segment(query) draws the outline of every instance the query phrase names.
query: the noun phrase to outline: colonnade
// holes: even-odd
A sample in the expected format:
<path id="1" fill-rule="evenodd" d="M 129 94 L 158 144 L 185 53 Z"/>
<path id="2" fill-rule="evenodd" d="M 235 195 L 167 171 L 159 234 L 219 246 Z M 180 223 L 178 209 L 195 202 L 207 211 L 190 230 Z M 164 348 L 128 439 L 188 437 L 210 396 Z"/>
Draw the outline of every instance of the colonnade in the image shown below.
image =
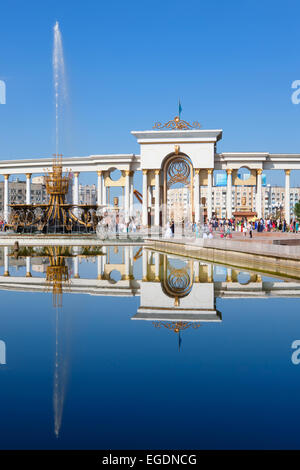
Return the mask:
<path id="1" fill-rule="evenodd" d="M 130 170 L 123 170 L 124 178 L 125 180 L 123 184 L 120 184 L 123 190 L 124 200 L 124 208 L 125 222 L 128 223 L 130 218 L 133 214 L 134 198 L 134 190 L 133 179 L 134 171 Z M 102 206 L 110 205 L 110 185 L 105 183 L 105 178 L 109 175 L 109 171 L 99 170 L 97 172 L 97 205 L 101 207 Z M 78 205 L 79 197 L 79 184 L 75 179 L 73 187 L 73 203 Z M 74 174 L 74 178 L 78 178 L 79 172 Z M 114 186 L 118 186 L 117 184 Z"/>
<path id="2" fill-rule="evenodd" d="M 122 257 L 122 263 L 114 264 L 110 264 L 109 246 L 101 246 L 102 255 L 96 255 L 97 261 L 97 280 L 103 280 L 108 277 L 111 270 L 119 269 L 122 275 L 122 280 L 128 280 L 133 279 L 134 248 L 134 247 L 133 245 L 129 246 L 121 247 Z M 72 257 L 73 279 L 80 279 L 80 265 L 81 247 L 74 246 L 73 249 L 74 256 Z M 11 248 L 7 246 L 3 246 L 3 253 L 4 257 L 3 264 L 4 267 L 3 272 L 3 277 L 10 277 L 10 263 L 9 263 Z M 25 277 L 32 277 L 32 256 L 26 256 L 25 260 L 26 272 Z"/>
<path id="3" fill-rule="evenodd" d="M 255 209 L 258 218 L 262 218 L 262 175 L 263 169 L 256 169 L 256 204 Z M 226 198 L 226 208 L 227 218 L 232 218 L 232 173 L 233 169 L 226 169 L 227 175 Z M 290 168 L 285 170 L 285 218 L 288 223 L 291 217 L 290 206 Z"/>
<path id="4" fill-rule="evenodd" d="M 97 280 L 105 280 L 110 275 L 105 273 L 109 272 L 109 266 L 113 270 L 117 265 L 122 272 L 122 280 L 128 280 L 133 279 L 132 269 L 133 267 L 133 246 L 128 246 L 124 247 L 123 258 L 123 263 L 116 265 L 110 265 L 109 248 L 108 246 L 104 246 L 100 249 L 102 250 L 102 254 L 96 256 L 97 260 Z M 79 265 L 80 257 L 80 251 L 79 247 L 74 247 L 74 254 L 78 256 L 73 257 L 73 275 L 74 279 L 80 279 L 80 269 Z"/>
<path id="5" fill-rule="evenodd" d="M 153 170 L 155 175 L 154 184 L 154 226 L 158 227 L 160 224 L 160 213 L 162 204 L 166 205 L 167 201 L 163 201 L 161 196 L 162 194 L 163 182 L 161 181 L 163 177 L 162 170 L 158 169 Z M 143 180 L 142 184 L 143 192 L 142 217 L 142 226 L 148 226 L 148 208 L 151 207 L 151 203 L 152 185 L 149 185 L 148 180 L 148 174 L 150 170 L 144 169 L 143 172 Z M 193 194 L 194 200 L 190 202 L 194 205 L 195 221 L 196 223 L 200 222 L 201 195 L 200 176 L 200 169 L 195 169 L 194 174 L 194 189 Z M 207 197 L 207 210 L 208 218 L 212 218 L 212 201 L 213 173 L 213 169 L 207 169 L 208 179 L 208 183 L 207 188 L 208 192 Z"/>
<path id="6" fill-rule="evenodd" d="M 134 256 L 134 246 L 130 245 L 119 248 L 120 258 L 117 262 L 111 263 L 111 250 L 117 247 L 101 246 L 102 254 L 95 256 L 97 265 L 97 280 L 106 280 L 111 281 L 110 272 L 117 270 L 120 272 L 122 281 L 135 279 L 133 272 L 133 265 L 136 260 Z M 192 278 L 193 283 L 234 283 L 242 285 L 247 285 L 250 283 L 262 283 L 261 275 L 253 272 L 249 272 L 249 279 L 245 282 L 239 282 L 239 273 L 245 273 L 243 269 L 224 267 L 224 279 L 220 280 L 215 277 L 214 267 L 211 263 L 207 263 L 197 260 L 189 260 L 186 265 Z M 142 262 L 141 280 L 144 282 L 161 282 L 164 278 L 165 274 L 164 269 L 164 259 L 169 255 L 144 249 L 141 254 Z M 80 279 L 80 259 L 81 247 L 73 246 L 72 268 L 74 279 Z M 11 248 L 4 246 L 4 262 L 3 277 L 10 277 L 10 263 L 9 263 Z M 26 256 L 25 260 L 26 272 L 25 277 L 32 278 L 32 256 Z"/>
<path id="7" fill-rule="evenodd" d="M 154 224 L 157 228 L 160 224 L 160 214 L 162 202 L 166 203 L 166 201 L 162 201 L 162 172 L 159 168 L 154 170 L 154 192 L 152 193 L 152 186 L 148 181 L 148 174 L 149 170 L 145 169 L 142 172 L 142 190 L 143 194 L 142 209 L 142 224 L 145 228 L 148 224 L 148 209 L 152 204 L 152 194 L 154 195 Z M 130 218 L 133 214 L 134 198 L 134 192 L 133 179 L 134 171 L 130 170 L 123 170 L 124 179 L 120 185 L 123 189 L 124 199 L 124 207 L 125 223 L 129 222 Z M 109 174 L 109 170 L 97 170 L 97 204 L 104 207 L 110 203 L 110 183 L 105 183 L 105 179 Z M 194 185 L 193 200 L 195 219 L 196 223 L 200 222 L 201 205 L 202 206 L 201 198 L 200 169 L 194 169 Z M 255 209 L 258 218 L 262 218 L 262 169 L 256 169 L 256 204 Z M 212 216 L 213 211 L 212 202 L 213 174 L 213 169 L 207 169 L 207 189 L 206 200 L 207 216 L 209 220 Z M 233 169 L 227 168 L 226 205 L 226 212 L 227 218 L 232 218 L 232 175 Z M 288 222 L 291 216 L 290 209 L 290 169 L 285 169 L 285 218 Z M 9 174 L 4 174 L 3 210 L 4 220 L 8 221 L 9 211 Z M 79 178 L 80 172 L 74 172 L 73 189 L 73 205 L 79 205 Z M 31 181 L 32 173 L 26 173 L 26 204 L 31 204 Z"/>
<path id="8" fill-rule="evenodd" d="M 152 206 L 149 200 L 151 197 L 151 188 L 148 183 L 148 170 L 144 169 L 143 172 L 143 193 L 142 216 L 142 222 L 143 226 L 148 226 L 148 208 Z M 194 169 L 194 200 L 193 200 L 195 219 L 196 223 L 200 222 L 201 207 L 203 207 L 201 194 L 200 175 L 200 169 Z M 161 198 L 161 170 L 157 169 L 155 171 L 155 181 L 154 192 L 155 196 L 154 215 L 154 225 L 159 227 L 160 213 L 162 201 Z M 256 212 L 258 218 L 261 218 L 263 213 L 262 188 L 262 169 L 256 169 L 256 202 L 253 208 Z M 213 177 L 213 169 L 207 169 L 207 183 L 206 202 L 207 218 L 211 219 L 213 214 L 212 199 Z M 227 176 L 226 197 L 226 212 L 227 218 L 232 218 L 232 190 L 233 186 L 232 177 L 233 168 L 226 169 Z M 285 170 L 285 219 L 289 222 L 291 216 L 290 209 L 290 170 Z"/>

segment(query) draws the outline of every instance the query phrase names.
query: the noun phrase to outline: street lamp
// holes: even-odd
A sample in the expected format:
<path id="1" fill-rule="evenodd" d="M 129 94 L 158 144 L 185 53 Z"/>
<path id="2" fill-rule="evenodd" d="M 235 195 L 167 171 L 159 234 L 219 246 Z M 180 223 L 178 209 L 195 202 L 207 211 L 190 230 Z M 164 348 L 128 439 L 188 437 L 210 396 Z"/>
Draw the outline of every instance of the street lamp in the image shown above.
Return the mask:
<path id="1" fill-rule="evenodd" d="M 280 221 L 282 218 L 282 212 L 283 206 L 278 200 L 274 205 L 274 206 L 277 211 L 279 210 L 280 212 Z M 275 214 L 276 216 L 276 213 Z"/>

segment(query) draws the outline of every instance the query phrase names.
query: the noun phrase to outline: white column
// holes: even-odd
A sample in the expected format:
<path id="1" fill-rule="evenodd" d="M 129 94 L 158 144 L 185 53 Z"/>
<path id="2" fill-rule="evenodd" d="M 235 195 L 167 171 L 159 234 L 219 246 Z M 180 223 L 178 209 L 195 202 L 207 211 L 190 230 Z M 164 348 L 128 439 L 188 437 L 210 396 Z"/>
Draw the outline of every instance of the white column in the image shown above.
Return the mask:
<path id="1" fill-rule="evenodd" d="M 156 282 L 160 281 L 160 254 L 159 252 L 155 252 L 154 256 L 155 264 L 155 280 Z"/>
<path id="2" fill-rule="evenodd" d="M 79 172 L 74 172 L 74 176 L 73 193 L 73 203 L 75 206 L 79 204 Z M 79 214 L 79 211 L 77 207 L 74 209 L 74 213 L 78 218 Z"/>
<path id="3" fill-rule="evenodd" d="M 31 258 L 32 257 L 28 256 L 26 258 L 26 277 L 32 277 L 31 270 Z"/>
<path id="4" fill-rule="evenodd" d="M 79 257 L 78 255 L 73 258 L 74 277 L 76 279 L 80 278 L 79 273 Z"/>
<path id="5" fill-rule="evenodd" d="M 74 177 L 73 194 L 73 203 L 74 205 L 78 205 L 79 203 L 79 172 L 74 172 Z"/>
<path id="6" fill-rule="evenodd" d="M 100 280 L 103 278 L 103 274 L 102 276 L 103 270 L 103 256 L 99 255 L 97 257 L 97 279 Z"/>
<path id="7" fill-rule="evenodd" d="M 133 178 L 134 173 L 132 170 L 130 173 L 130 199 L 129 210 L 130 216 L 133 216 L 134 214 L 134 192 L 133 194 L 134 189 Z"/>
<path id="8" fill-rule="evenodd" d="M 101 202 L 103 201 L 102 194 L 103 196 L 102 189 L 102 170 L 98 170 L 100 171 L 97 171 L 97 204 L 98 206 L 102 206 L 103 203 Z"/>
<path id="9" fill-rule="evenodd" d="M 285 219 L 287 224 L 290 224 L 290 170 L 285 170 Z"/>
<path id="10" fill-rule="evenodd" d="M 5 173 L 4 178 L 4 217 L 4 221 L 7 222 L 8 222 L 9 209 L 8 205 L 9 203 L 9 175 Z"/>
<path id="11" fill-rule="evenodd" d="M 9 272 L 9 263 L 8 248 L 6 245 L 4 248 L 4 276 L 8 277 L 10 275 Z"/>
<path id="12" fill-rule="evenodd" d="M 256 207 L 257 217 L 260 219 L 262 216 L 262 169 L 258 169 L 257 172 L 256 187 L 257 185 L 256 192 Z"/>
<path id="13" fill-rule="evenodd" d="M 107 257 L 107 247 L 103 246 L 102 249 L 103 256 L 102 257 L 102 276 L 104 280 L 105 277 L 105 265 L 108 264 Z"/>
<path id="14" fill-rule="evenodd" d="M 142 214 L 142 224 L 144 227 L 148 226 L 148 197 L 147 178 L 147 170 L 143 170 L 143 195 Z"/>
<path id="15" fill-rule="evenodd" d="M 199 282 L 200 270 L 200 268 L 199 261 L 194 261 L 193 265 L 194 273 L 194 282 Z"/>
<path id="16" fill-rule="evenodd" d="M 160 170 L 155 170 L 155 208 L 154 225 L 158 227 L 160 224 Z"/>
<path id="17" fill-rule="evenodd" d="M 209 264 L 207 266 L 207 282 L 209 283 L 213 282 L 213 271 L 212 266 L 213 265 Z"/>
<path id="18" fill-rule="evenodd" d="M 128 223 L 129 221 L 129 214 L 130 196 L 130 172 L 129 170 L 125 170 L 125 223 Z"/>
<path id="19" fill-rule="evenodd" d="M 232 216 L 232 169 L 227 169 L 227 183 L 226 202 L 226 206 L 227 218 L 231 218 Z"/>
<path id="20" fill-rule="evenodd" d="M 107 193 L 105 183 L 105 173 L 102 178 L 102 202 L 105 207 L 107 204 Z"/>
<path id="21" fill-rule="evenodd" d="M 26 204 L 31 204 L 31 175 L 32 174 L 28 173 L 26 175 Z"/>
<path id="22" fill-rule="evenodd" d="M 212 217 L 212 183 L 213 169 L 208 169 L 208 177 L 207 196 L 207 217 L 209 221 Z"/>
<path id="23" fill-rule="evenodd" d="M 133 246 L 130 246 L 129 249 L 129 255 L 130 267 L 129 271 L 130 279 L 134 279 L 133 272 Z"/>
<path id="24" fill-rule="evenodd" d="M 150 184 L 148 187 L 148 208 L 152 208 L 152 189 Z"/>
<path id="25" fill-rule="evenodd" d="M 143 247 L 142 260 L 142 274 L 143 278 L 142 279 L 143 281 L 147 281 L 147 274 L 148 258 L 146 250 Z"/>
<path id="26" fill-rule="evenodd" d="M 125 246 L 124 249 L 125 253 L 124 254 L 125 261 L 124 259 L 125 269 L 125 276 L 122 277 L 122 279 L 127 280 L 131 279 L 130 278 L 130 248 L 129 246 Z"/>
<path id="27" fill-rule="evenodd" d="M 195 223 L 199 223 L 200 219 L 200 180 L 199 175 L 200 171 L 199 169 L 195 169 L 194 188 L 194 203 L 195 219 Z"/>

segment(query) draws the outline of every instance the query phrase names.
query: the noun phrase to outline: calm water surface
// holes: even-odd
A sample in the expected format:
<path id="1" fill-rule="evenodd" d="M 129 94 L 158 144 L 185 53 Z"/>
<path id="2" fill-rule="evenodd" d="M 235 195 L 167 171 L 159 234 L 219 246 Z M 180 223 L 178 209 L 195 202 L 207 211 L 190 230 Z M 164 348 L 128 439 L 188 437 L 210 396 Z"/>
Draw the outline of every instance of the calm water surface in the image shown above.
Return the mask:
<path id="1" fill-rule="evenodd" d="M 292 343 L 300 338 L 300 283 L 240 271 L 232 268 L 150 252 L 139 247 L 105 247 L 98 251 L 86 248 L 27 249 L 14 256 L 9 248 L 0 251 L 0 399 L 1 431 L 0 448 L 5 449 L 35 449 L 194 448 L 198 449 L 231 448 L 299 448 L 298 424 L 300 417 L 299 397 L 300 369 Z"/>

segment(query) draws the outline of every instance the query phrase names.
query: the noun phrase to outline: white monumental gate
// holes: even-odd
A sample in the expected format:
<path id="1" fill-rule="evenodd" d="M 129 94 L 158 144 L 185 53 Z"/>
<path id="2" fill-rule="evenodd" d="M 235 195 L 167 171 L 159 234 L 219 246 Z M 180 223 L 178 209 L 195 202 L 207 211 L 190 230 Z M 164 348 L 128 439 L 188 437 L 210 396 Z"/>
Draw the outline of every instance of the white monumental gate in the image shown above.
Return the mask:
<path id="1" fill-rule="evenodd" d="M 207 183 L 209 192 L 207 198 L 209 202 L 208 214 L 211 218 L 211 200 L 212 174 L 214 167 L 214 162 L 216 143 L 222 136 L 222 130 L 202 130 L 197 122 L 191 125 L 184 121 L 180 121 L 177 116 L 174 121 L 170 121 L 164 125 L 157 124 L 154 130 L 148 131 L 133 131 L 132 134 L 136 137 L 141 149 L 140 167 L 143 172 L 143 226 L 148 224 L 147 207 L 152 204 L 149 200 L 154 192 L 155 203 L 154 218 L 154 225 L 159 227 L 161 219 L 164 225 L 173 214 L 168 204 L 168 192 L 173 186 L 178 188 L 180 184 L 187 188 L 188 210 L 184 215 L 191 221 L 200 222 L 200 186 Z M 162 210 L 162 217 L 159 215 Z"/>
<path id="2" fill-rule="evenodd" d="M 156 228 L 165 223 L 171 218 L 177 216 L 200 222 L 201 207 L 209 219 L 213 214 L 213 202 L 212 191 L 214 170 L 222 170 L 227 173 L 226 184 L 226 217 L 231 217 L 236 207 L 233 189 L 237 186 L 251 186 L 252 194 L 252 210 L 256 212 L 259 219 L 262 215 L 262 170 L 285 170 L 284 217 L 288 223 L 291 217 L 290 190 L 290 177 L 291 171 L 300 169 L 300 154 L 272 154 L 265 152 L 255 152 L 217 153 L 217 143 L 222 137 L 222 130 L 203 130 L 197 122 L 190 124 L 177 118 L 164 124 L 157 123 L 150 131 L 131 131 L 140 145 L 140 155 L 130 154 L 91 155 L 89 156 L 64 158 L 63 163 L 64 171 L 70 168 L 74 176 L 73 187 L 73 204 L 79 204 L 79 177 L 82 172 L 94 172 L 97 183 L 97 202 L 100 207 L 112 205 L 111 188 L 116 187 L 122 188 L 122 195 L 120 209 L 124 211 L 125 221 L 129 222 L 131 216 L 135 214 L 134 207 L 134 191 L 133 181 L 135 172 L 142 170 L 143 190 L 140 199 L 142 206 L 142 225 L 146 227 L 152 225 Z M 9 215 L 9 194 L 10 176 L 15 175 L 26 175 L 26 203 L 31 204 L 31 175 L 44 174 L 44 169 L 52 165 L 52 158 L 30 159 L 0 161 L 0 175 L 4 176 L 3 191 L 3 200 L 0 192 L 0 203 L 3 207 L 3 214 L 6 221 Z M 186 198 L 184 207 L 174 205 L 171 196 L 173 190 L 178 188 L 183 190 Z M 245 180 L 239 178 L 241 166 L 249 171 L 249 179 Z M 121 173 L 119 180 L 112 179 L 112 173 L 117 168 Z"/>

